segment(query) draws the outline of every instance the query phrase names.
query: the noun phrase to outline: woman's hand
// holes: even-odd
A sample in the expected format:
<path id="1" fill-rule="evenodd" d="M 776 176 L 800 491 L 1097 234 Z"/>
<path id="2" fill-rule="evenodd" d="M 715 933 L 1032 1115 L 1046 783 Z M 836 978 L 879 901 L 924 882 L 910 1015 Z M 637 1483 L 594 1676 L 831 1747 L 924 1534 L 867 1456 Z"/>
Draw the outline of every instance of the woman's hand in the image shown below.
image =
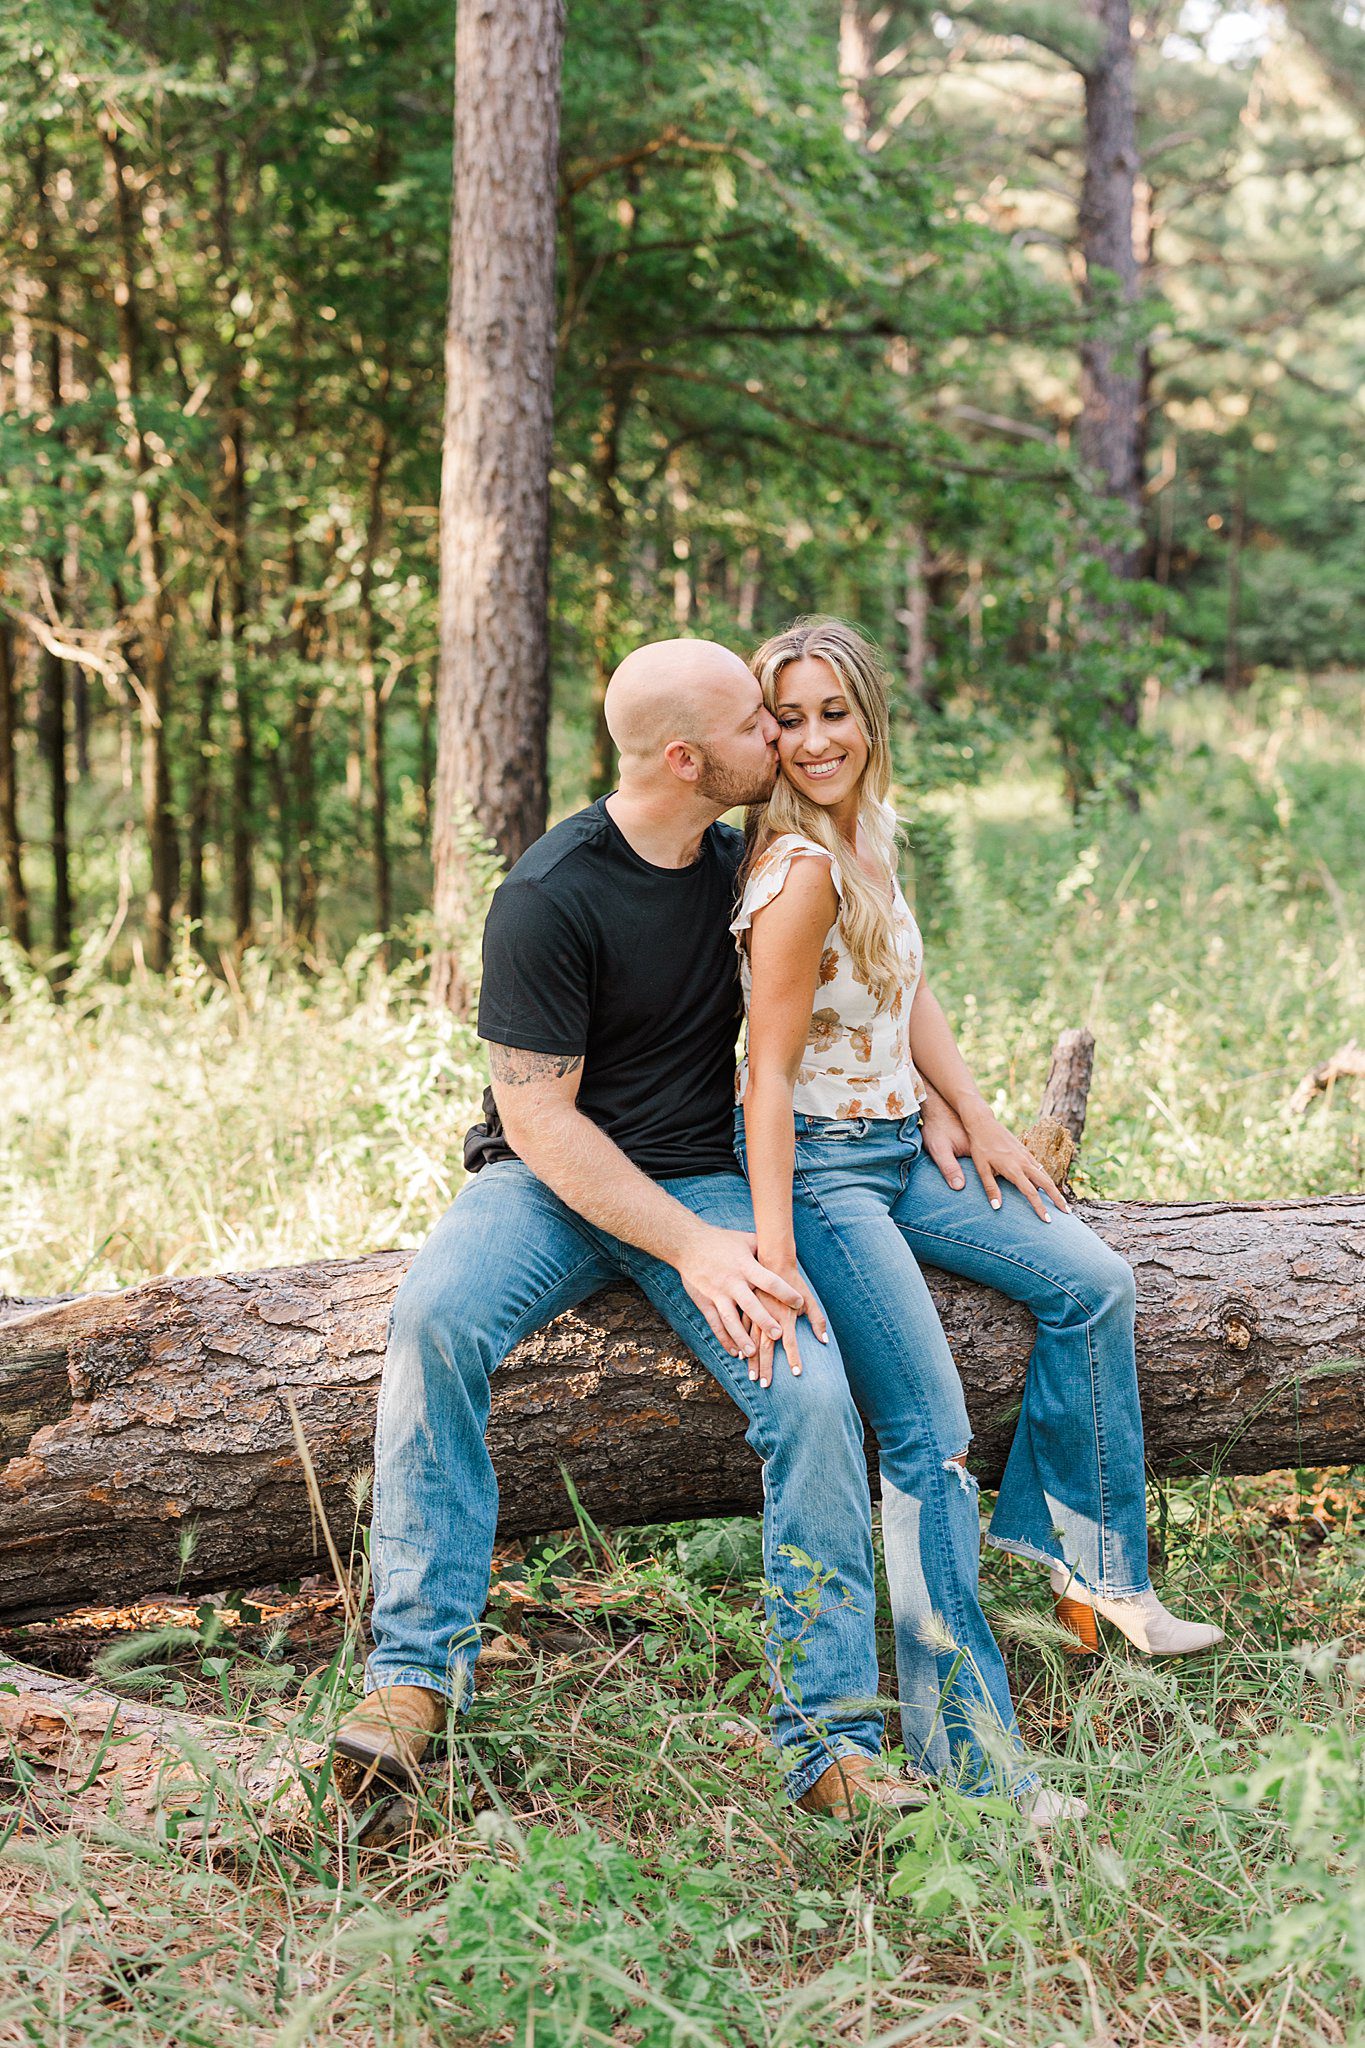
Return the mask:
<path id="1" fill-rule="evenodd" d="M 758 1348 L 748 1361 L 750 1379 L 765 1388 L 771 1385 L 776 1341 L 781 1341 L 793 1377 L 801 1376 L 802 1366 L 796 1328 L 802 1310 L 771 1296 L 760 1293 L 762 1304 L 780 1324 L 780 1340 L 776 1340 L 762 1324 L 750 1321 L 749 1330 Z M 827 1342 L 825 1319 L 819 1305 L 799 1269 L 794 1253 L 761 1261 L 802 1297 L 808 1318 L 818 1338 Z"/>
<path id="2" fill-rule="evenodd" d="M 1000 1179 L 1007 1180 L 1017 1187 L 1044 1222 L 1051 1219 L 1038 1191 L 1043 1189 L 1062 1213 L 1069 1213 L 1069 1207 L 1056 1183 L 1016 1136 L 1005 1128 L 982 1101 L 960 1111 L 967 1134 L 971 1157 L 993 1209 L 1001 1207 Z"/>

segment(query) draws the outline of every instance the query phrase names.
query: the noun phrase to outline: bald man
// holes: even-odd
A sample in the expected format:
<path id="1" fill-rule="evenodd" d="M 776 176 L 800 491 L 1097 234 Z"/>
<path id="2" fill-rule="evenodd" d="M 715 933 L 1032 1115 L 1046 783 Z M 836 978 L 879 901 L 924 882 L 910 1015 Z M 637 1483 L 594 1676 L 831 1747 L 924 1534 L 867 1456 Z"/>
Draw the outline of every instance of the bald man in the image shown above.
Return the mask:
<path id="1" fill-rule="evenodd" d="M 748 1442 L 763 1462 L 773 1724 L 789 1797 L 817 1810 L 843 1811 L 855 1762 L 860 1793 L 883 1806 L 905 1803 L 906 1781 L 866 1771 L 880 1746 L 871 1523 L 861 1426 L 820 1307 L 757 1262 L 749 1192 L 733 1154 L 733 1075 L 740 1000 L 731 924 L 743 841 L 722 813 L 769 796 L 776 776 L 776 726 L 745 663 L 709 641 L 671 640 L 636 649 L 611 678 L 605 715 L 622 759 L 619 789 L 553 828 L 517 862 L 496 892 L 486 921 L 479 1033 L 489 1044 L 494 1110 L 466 1157 L 474 1173 L 413 1263 L 395 1299 L 379 1409 L 372 1540 L 375 1599 L 366 1699 L 344 1718 L 335 1747 L 373 1779 L 411 1787 L 429 1742 L 470 1699 L 497 1517 L 497 1484 L 484 1440 L 492 1373 L 518 1341 L 614 1280 L 633 1279 L 749 1417 Z M 780 1338 L 775 1305 L 784 1309 L 790 1342 L 762 1365 L 746 1319 Z M 820 1593 L 803 1558 L 831 1575 Z"/>

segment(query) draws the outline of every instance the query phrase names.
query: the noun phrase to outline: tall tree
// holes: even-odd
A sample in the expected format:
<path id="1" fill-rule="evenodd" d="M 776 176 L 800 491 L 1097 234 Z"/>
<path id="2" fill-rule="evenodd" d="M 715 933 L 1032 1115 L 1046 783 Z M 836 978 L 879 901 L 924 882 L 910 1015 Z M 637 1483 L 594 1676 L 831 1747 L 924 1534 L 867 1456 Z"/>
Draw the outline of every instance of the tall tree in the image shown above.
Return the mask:
<path id="1" fill-rule="evenodd" d="M 1129 579 L 1138 575 L 1143 452 L 1141 351 L 1132 321 L 1139 294 L 1139 262 L 1134 240 L 1134 202 L 1139 165 L 1131 0 L 1088 0 L 1100 36 L 1082 67 L 1085 108 L 1084 168 L 1078 216 L 1078 237 L 1085 268 L 1085 296 L 1091 311 L 1101 304 L 1107 317 L 1093 319 L 1081 343 L 1081 410 L 1077 431 L 1080 459 L 1129 517 L 1130 529 L 1101 549 L 1115 572 Z"/>
<path id="2" fill-rule="evenodd" d="M 54 509 L 46 549 L 47 598 L 57 618 L 64 614 L 68 538 L 59 507 L 65 480 L 65 429 L 60 422 L 65 402 L 63 260 L 57 245 L 46 134 L 42 134 L 34 159 L 34 180 L 40 251 L 45 273 L 46 353 L 48 400 L 54 420 L 51 438 L 58 461 Z M 62 957 L 71 949 L 73 910 L 71 890 L 67 794 L 68 686 L 67 663 L 50 644 L 40 655 L 39 747 L 46 765 L 49 790 L 53 884 L 51 925 L 53 952 Z"/>
<path id="3" fill-rule="evenodd" d="M 441 501 L 437 791 L 433 845 L 438 949 L 433 966 L 433 997 L 456 1005 L 464 997 L 453 941 L 467 894 L 467 821 L 471 816 L 505 859 L 514 861 L 544 828 L 547 801 L 549 468 L 552 454 L 556 195 L 564 0 L 462 0 L 457 19 L 451 277 L 446 349 L 446 401 Z"/>
<path id="4" fill-rule="evenodd" d="M 179 848 L 171 794 L 169 717 L 171 696 L 171 623 L 165 584 L 160 513 L 153 480 L 153 459 L 140 412 L 143 325 L 140 310 L 141 243 L 145 225 L 141 193 L 113 113 L 105 109 L 99 119 L 115 233 L 117 268 L 114 290 L 117 342 L 109 364 L 128 467 L 135 551 L 140 588 L 130 614 L 136 636 L 138 694 L 142 731 L 142 801 L 150 864 L 147 910 L 151 965 L 160 970 L 170 962 L 171 918 L 179 886 Z"/>
<path id="5" fill-rule="evenodd" d="M 30 944 L 29 907 L 24 877 L 18 813 L 17 751 L 18 695 L 15 686 L 12 629 L 8 618 L 0 614 L 0 882 L 5 925 L 16 942 L 27 951 Z"/>

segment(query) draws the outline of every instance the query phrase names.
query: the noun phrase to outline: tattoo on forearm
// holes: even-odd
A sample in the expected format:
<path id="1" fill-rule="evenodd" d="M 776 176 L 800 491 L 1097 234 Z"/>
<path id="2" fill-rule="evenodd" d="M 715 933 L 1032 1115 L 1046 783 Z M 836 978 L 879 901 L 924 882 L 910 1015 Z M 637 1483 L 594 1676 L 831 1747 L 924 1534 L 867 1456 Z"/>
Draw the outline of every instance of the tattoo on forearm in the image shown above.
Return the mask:
<path id="1" fill-rule="evenodd" d="M 564 1078 L 581 1067 L 583 1055 L 542 1054 L 490 1042 L 489 1050 L 491 1075 L 494 1081 L 506 1086 L 515 1086 Z"/>

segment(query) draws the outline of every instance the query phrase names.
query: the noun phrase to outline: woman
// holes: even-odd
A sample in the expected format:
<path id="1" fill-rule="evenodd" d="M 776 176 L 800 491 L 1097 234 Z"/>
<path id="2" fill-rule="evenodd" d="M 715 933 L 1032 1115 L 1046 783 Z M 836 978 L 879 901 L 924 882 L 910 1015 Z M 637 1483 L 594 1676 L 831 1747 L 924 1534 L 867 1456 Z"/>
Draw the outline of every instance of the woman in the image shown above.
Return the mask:
<path id="1" fill-rule="evenodd" d="M 996 1119 L 974 1083 L 923 972 L 920 934 L 896 880 L 887 680 L 873 647 L 845 623 L 818 618 L 801 620 L 760 647 L 751 664 L 778 727 L 779 778 L 769 804 L 750 813 L 737 935 L 749 1031 L 736 1122 L 738 1150 L 752 1187 L 759 1258 L 797 1284 L 800 1263 L 835 1323 L 855 1397 L 879 1444 L 883 1529 L 906 1753 L 915 1767 L 979 1793 L 1002 1781 L 1017 1796 L 1034 1782 L 1025 1775 L 1004 1663 L 978 1602 L 979 1520 L 975 1485 L 964 1464 L 970 1432 L 958 1377 L 919 1262 L 967 1275 L 1027 1304 L 1039 1323 L 1016 1432 L 989 1535 L 997 1546 L 1049 1566 L 1063 1617 L 1093 1640 L 1097 1612 L 1146 1652 L 1193 1652 L 1221 1639 L 1220 1629 L 1180 1621 L 1163 1608 L 1148 1579 L 1142 1432 L 1134 1356 L 1134 1281 L 1129 1267 L 1074 1215 L 1042 1167 Z M 928 1084 L 960 1121 L 971 1153 L 955 1190 L 923 1152 L 920 1110 Z"/>

